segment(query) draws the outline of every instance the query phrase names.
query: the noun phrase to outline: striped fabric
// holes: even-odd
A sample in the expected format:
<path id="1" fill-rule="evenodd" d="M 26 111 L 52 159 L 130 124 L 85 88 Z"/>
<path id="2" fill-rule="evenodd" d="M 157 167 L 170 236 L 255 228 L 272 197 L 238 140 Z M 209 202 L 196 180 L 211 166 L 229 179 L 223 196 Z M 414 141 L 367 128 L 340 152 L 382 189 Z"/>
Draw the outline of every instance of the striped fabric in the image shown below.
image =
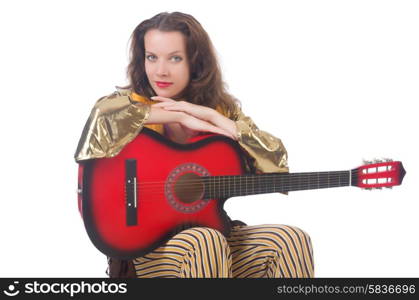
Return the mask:
<path id="1" fill-rule="evenodd" d="M 136 272 L 138 278 L 151 278 L 160 277 L 183 278 L 253 278 L 314 277 L 313 252 L 310 237 L 303 231 L 296 227 L 284 225 L 258 225 L 256 226 L 233 226 L 230 236 L 226 238 L 219 231 L 204 227 L 195 227 L 180 232 L 165 244 L 144 256 L 133 260 Z"/>

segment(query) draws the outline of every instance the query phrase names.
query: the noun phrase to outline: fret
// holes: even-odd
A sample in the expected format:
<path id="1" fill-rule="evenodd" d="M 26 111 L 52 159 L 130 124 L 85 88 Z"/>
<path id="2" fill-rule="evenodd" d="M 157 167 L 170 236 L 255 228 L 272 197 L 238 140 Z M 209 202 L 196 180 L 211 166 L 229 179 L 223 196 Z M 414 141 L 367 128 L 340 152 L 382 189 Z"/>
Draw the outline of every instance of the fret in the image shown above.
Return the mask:
<path id="1" fill-rule="evenodd" d="M 330 187 L 332 183 L 331 184 L 330 176 L 331 176 L 330 172 L 327 172 L 328 183 L 327 186 Z"/>
<path id="2" fill-rule="evenodd" d="M 237 186 L 237 178 L 236 176 L 233 180 L 233 195 L 235 196 L 239 195 L 239 190 Z"/>
<path id="3" fill-rule="evenodd" d="M 244 176 L 245 182 L 245 193 L 248 194 L 249 193 L 248 188 L 248 183 L 247 182 L 248 176 Z"/>
<path id="4" fill-rule="evenodd" d="M 298 188 L 300 191 L 301 187 L 301 180 L 302 176 L 297 176 L 298 182 Z"/>
<path id="5" fill-rule="evenodd" d="M 228 182 L 228 194 L 232 194 L 233 193 L 232 188 L 233 184 L 229 181 Z"/>
<path id="6" fill-rule="evenodd" d="M 216 184 L 217 178 L 215 175 L 212 180 L 212 195 L 214 198 L 218 197 L 217 193 L 216 192 Z"/>
<path id="7" fill-rule="evenodd" d="M 214 180 L 215 188 L 214 186 L 215 193 L 215 197 L 217 198 L 221 198 L 223 195 L 222 191 L 223 191 L 221 187 L 221 182 L 223 182 L 226 180 L 221 179 L 220 176 L 215 176 L 218 177 Z"/>
<path id="8" fill-rule="evenodd" d="M 320 181 L 319 174 L 317 171 L 316 175 L 317 173 L 317 188 L 321 187 L 320 186 Z"/>
<path id="9" fill-rule="evenodd" d="M 274 182 L 275 174 L 269 174 L 267 175 L 269 179 L 268 186 L 268 192 L 271 193 L 275 192 L 274 186 Z"/>
<path id="10" fill-rule="evenodd" d="M 223 180 L 223 186 L 224 188 L 222 189 L 223 193 L 222 191 L 223 197 L 224 197 L 228 196 L 227 185 L 231 185 L 231 183 L 233 179 L 225 179 L 227 180 Z M 230 175 L 229 177 L 231 177 Z"/>
<path id="11" fill-rule="evenodd" d="M 265 174 L 261 174 L 259 177 L 259 187 L 258 194 L 263 193 L 266 189 L 266 176 Z"/>
<path id="12" fill-rule="evenodd" d="M 225 190 L 223 189 L 221 189 L 221 183 L 224 182 L 222 183 L 226 182 L 224 181 L 225 180 L 221 181 L 221 177 L 217 177 L 219 178 L 218 183 L 218 195 L 222 196 L 223 193 L 221 192 Z"/>
<path id="13" fill-rule="evenodd" d="M 276 185 L 275 187 L 276 179 L 274 176 L 273 181 L 273 190 L 276 191 Z"/>
<path id="14" fill-rule="evenodd" d="M 341 174 L 339 174 L 339 186 L 341 186 Z"/>
<path id="15" fill-rule="evenodd" d="M 240 192 L 238 193 L 242 194 L 243 193 L 242 182 L 242 176 L 239 176 L 239 184 Z"/>
<path id="16" fill-rule="evenodd" d="M 275 174 L 271 174 L 269 175 L 270 177 L 271 182 L 270 187 L 270 192 L 272 193 L 277 192 L 275 185 L 277 177 L 277 175 Z"/>
<path id="17" fill-rule="evenodd" d="M 307 175 L 305 183 L 307 185 L 305 186 L 307 190 L 308 189 L 309 189 L 311 185 L 310 186 L 310 181 L 313 176 L 311 175 Z"/>
<path id="18" fill-rule="evenodd" d="M 315 186 L 316 184 L 317 174 L 313 176 L 309 176 L 308 186 Z"/>
<path id="19" fill-rule="evenodd" d="M 221 177 L 219 180 L 219 194 L 222 198 L 223 197 L 226 195 L 226 186 L 225 186 L 227 182 L 226 180 L 221 180 Z"/>
<path id="20" fill-rule="evenodd" d="M 248 183 L 248 188 L 247 192 L 251 194 L 252 194 L 254 190 L 253 187 L 253 182 L 249 176 L 246 176 L 246 181 L 248 182 L 247 185 Z"/>
<path id="21" fill-rule="evenodd" d="M 257 188 L 256 188 L 258 185 L 257 179 L 253 178 L 255 177 L 250 176 L 249 178 L 252 184 L 252 194 L 257 194 Z"/>
<path id="22" fill-rule="evenodd" d="M 226 191 L 225 186 L 226 182 L 229 182 L 226 180 L 221 180 L 220 178 L 220 188 L 219 186 L 220 192 L 220 194 L 223 198 L 226 195 Z"/>
<path id="23" fill-rule="evenodd" d="M 285 191 L 289 191 L 290 190 L 289 186 L 290 188 L 290 178 L 289 174 L 283 178 L 285 179 L 284 182 L 284 189 Z"/>
<path id="24" fill-rule="evenodd" d="M 215 178 L 213 177 L 211 177 L 211 196 L 214 197 L 215 197 Z"/>

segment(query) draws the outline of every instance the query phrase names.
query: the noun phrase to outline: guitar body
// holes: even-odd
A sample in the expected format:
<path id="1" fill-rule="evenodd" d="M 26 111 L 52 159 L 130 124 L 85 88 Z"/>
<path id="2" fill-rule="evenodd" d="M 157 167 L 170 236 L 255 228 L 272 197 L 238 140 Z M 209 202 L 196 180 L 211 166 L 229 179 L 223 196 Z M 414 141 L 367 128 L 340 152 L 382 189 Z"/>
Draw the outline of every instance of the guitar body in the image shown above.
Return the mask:
<path id="1" fill-rule="evenodd" d="M 95 246 L 102 252 L 109 256 L 124 259 L 130 259 L 144 255 L 156 248 L 182 230 L 191 227 L 198 226 L 214 228 L 226 235 L 230 233 L 230 225 L 223 206 L 226 199 L 204 199 L 204 189 L 200 178 L 207 176 L 239 175 L 245 172 L 241 149 L 237 143 L 226 137 L 218 135 L 197 136 L 190 144 L 178 144 L 145 127 L 134 140 L 126 145 L 118 155 L 112 158 L 95 159 L 83 162 L 79 165 L 79 193 L 78 204 L 88 235 Z"/>

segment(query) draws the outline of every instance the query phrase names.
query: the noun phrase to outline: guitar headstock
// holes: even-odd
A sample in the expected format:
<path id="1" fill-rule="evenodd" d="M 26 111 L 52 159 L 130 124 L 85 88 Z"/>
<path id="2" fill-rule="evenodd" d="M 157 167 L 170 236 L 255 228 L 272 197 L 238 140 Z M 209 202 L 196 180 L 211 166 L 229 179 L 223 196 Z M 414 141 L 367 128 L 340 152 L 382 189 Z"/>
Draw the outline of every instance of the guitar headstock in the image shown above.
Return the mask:
<path id="1" fill-rule="evenodd" d="M 380 160 L 376 159 L 373 161 L 364 161 L 365 165 L 361 166 L 356 169 L 352 170 L 352 185 L 357 186 L 361 188 L 368 189 L 378 188 L 379 189 L 384 187 L 389 188 L 401 184 L 406 173 L 405 169 L 400 161 L 393 161 L 389 159 Z"/>

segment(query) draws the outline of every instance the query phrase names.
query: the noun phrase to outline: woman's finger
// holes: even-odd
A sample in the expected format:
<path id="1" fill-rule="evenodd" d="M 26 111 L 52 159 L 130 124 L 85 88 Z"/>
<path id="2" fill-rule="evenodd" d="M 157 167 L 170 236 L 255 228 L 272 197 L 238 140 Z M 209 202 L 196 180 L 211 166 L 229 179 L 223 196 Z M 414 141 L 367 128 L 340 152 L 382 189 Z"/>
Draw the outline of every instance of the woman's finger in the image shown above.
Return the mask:
<path id="1" fill-rule="evenodd" d="M 163 103 L 154 104 L 154 107 L 159 107 L 167 110 L 176 111 L 181 111 L 194 115 L 194 110 L 195 110 L 192 106 L 186 105 L 183 103 L 177 102 L 171 103 L 173 102 L 161 102 Z"/>
<path id="2" fill-rule="evenodd" d="M 161 107 L 167 110 L 183 111 L 185 112 L 187 111 L 183 108 L 173 105 L 165 105 L 167 106 L 163 106 Z"/>
<path id="3" fill-rule="evenodd" d="M 234 138 L 230 133 L 223 129 L 219 127 L 213 125 L 209 123 L 207 123 L 208 125 L 208 127 L 207 127 L 211 132 L 226 136 L 230 137 L 230 138 L 234 139 Z"/>
<path id="4" fill-rule="evenodd" d="M 213 125 L 210 129 L 212 132 L 226 136 L 230 137 L 230 138 L 234 139 L 231 134 L 230 134 L 226 131 L 218 127 L 214 126 Z"/>
<path id="5" fill-rule="evenodd" d="M 166 102 L 176 102 L 176 101 L 170 98 L 168 98 L 160 96 L 154 96 L 150 98 L 153 99 L 151 100 Z"/>
<path id="6" fill-rule="evenodd" d="M 162 108 L 170 106 L 172 106 L 176 103 L 168 102 L 162 102 L 154 104 L 153 105 L 152 103 L 153 107 L 158 107 Z"/>

